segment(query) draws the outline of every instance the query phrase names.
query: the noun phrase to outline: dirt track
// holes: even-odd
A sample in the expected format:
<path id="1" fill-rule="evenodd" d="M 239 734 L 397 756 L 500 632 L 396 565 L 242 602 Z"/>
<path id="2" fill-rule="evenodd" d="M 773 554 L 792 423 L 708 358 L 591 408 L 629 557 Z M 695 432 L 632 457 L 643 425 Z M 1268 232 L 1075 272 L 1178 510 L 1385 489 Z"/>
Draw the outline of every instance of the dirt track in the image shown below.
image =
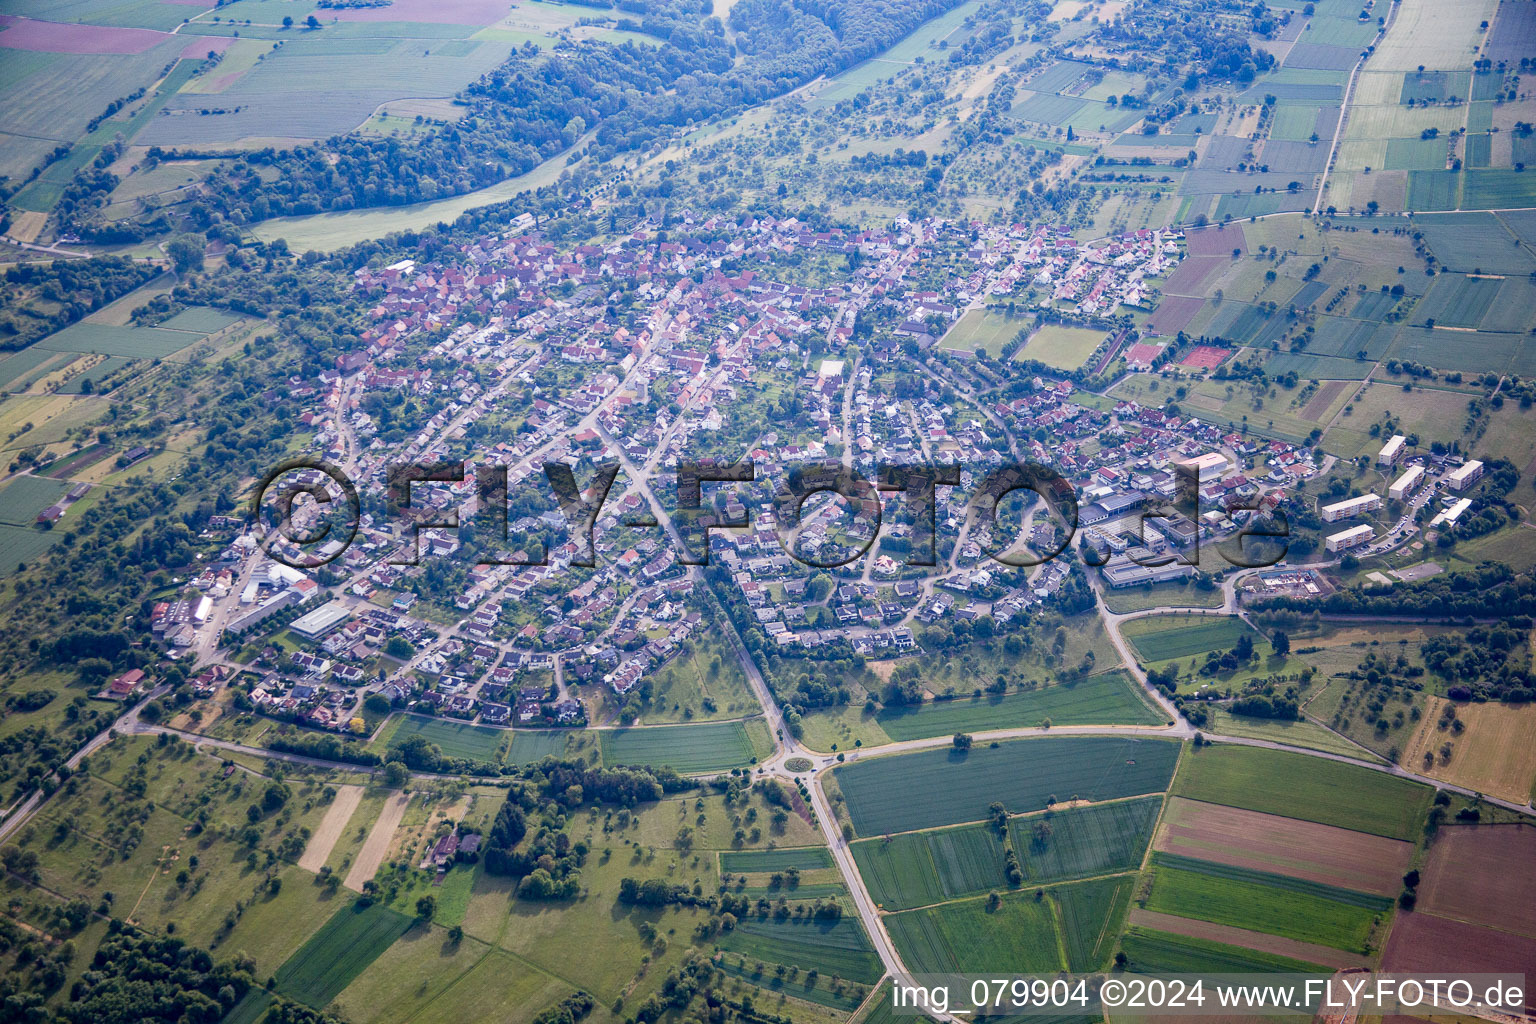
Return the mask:
<path id="1" fill-rule="evenodd" d="M 348 822 L 362 799 L 364 788 L 357 786 L 338 786 L 336 795 L 317 829 L 310 839 L 298 863 L 299 867 L 318 873 L 325 864 L 333 848 L 343 833 Z"/>
<path id="2" fill-rule="evenodd" d="M 363 846 L 353 863 L 344 881 L 347 888 L 360 892 L 364 883 L 372 879 L 385 858 L 394 834 L 404 815 L 410 797 L 404 793 L 396 793 L 386 803 Z"/>

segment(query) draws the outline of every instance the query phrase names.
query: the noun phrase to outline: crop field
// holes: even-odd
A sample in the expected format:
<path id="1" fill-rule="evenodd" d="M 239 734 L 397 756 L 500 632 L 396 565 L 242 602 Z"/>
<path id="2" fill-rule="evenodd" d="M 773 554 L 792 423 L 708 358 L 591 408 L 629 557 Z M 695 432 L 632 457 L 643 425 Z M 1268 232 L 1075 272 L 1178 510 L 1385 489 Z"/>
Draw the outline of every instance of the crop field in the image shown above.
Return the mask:
<path id="1" fill-rule="evenodd" d="M 1432 843 L 1419 892 L 1419 911 L 1486 925 L 1536 938 L 1536 875 L 1530 868 L 1536 861 L 1536 827 L 1528 824 L 1443 826 Z"/>
<path id="2" fill-rule="evenodd" d="M 918 706 L 888 706 L 876 717 L 880 726 L 894 741 L 943 735 L 958 731 L 975 732 L 1038 725 L 1047 718 L 1054 725 L 1099 724 L 1159 724 L 1167 720 L 1140 697 L 1136 685 L 1121 671 L 1112 671 L 1070 684 L 1055 684 L 1038 689 L 997 696 L 969 696 L 946 700 L 927 701 Z"/>
<path id="3" fill-rule="evenodd" d="M 1229 973 L 1320 972 L 1323 966 L 1256 950 L 1240 948 L 1219 942 L 1133 926 L 1121 939 L 1121 949 L 1126 953 L 1131 971 L 1153 974 L 1180 973 Z"/>
<path id="4" fill-rule="evenodd" d="M 1506 168 L 1493 168 L 1468 171 L 1465 176 L 1465 187 L 1461 204 L 1471 209 L 1503 209 L 1531 206 L 1536 200 L 1536 176 L 1525 171 Z"/>
<path id="5" fill-rule="evenodd" d="M 421 736 L 439 747 L 445 756 L 488 762 L 497 761 L 504 741 L 511 733 L 507 730 L 472 725 L 468 723 L 401 713 L 391 726 L 381 733 L 375 745 L 390 749 L 415 736 Z"/>
<path id="6" fill-rule="evenodd" d="M 1442 369 L 1469 372 L 1529 372 L 1529 347 L 1525 340 L 1516 335 L 1466 331 L 1451 331 L 1437 327 L 1433 330 L 1405 325 L 1399 329 L 1387 354 L 1391 358 L 1424 363 Z"/>
<path id="7" fill-rule="evenodd" d="M 806 847 L 802 848 L 782 848 L 771 850 L 721 852 L 720 864 L 722 872 L 738 874 L 775 872 L 793 868 L 803 871 L 832 867 L 830 852 L 824 847 Z"/>
<path id="8" fill-rule="evenodd" d="M 520 765 L 535 762 L 547 756 L 561 756 L 565 751 L 570 732 L 557 730 L 513 730 L 511 743 L 503 759 L 508 763 Z"/>
<path id="9" fill-rule="evenodd" d="M 68 482 L 44 477 L 27 475 L 16 477 L 0 488 L 0 524 L 25 527 L 32 526 L 38 513 L 62 498 L 71 486 Z"/>
<path id="10" fill-rule="evenodd" d="M 1138 869 L 1153 831 L 1163 799 L 1153 797 L 1057 810 L 1010 820 L 1010 830 L 1014 847 L 1023 862 L 1029 883 L 1074 879 Z"/>
<path id="11" fill-rule="evenodd" d="M 600 731 L 598 736 L 605 765 L 638 765 L 669 766 L 681 773 L 717 771 L 751 764 L 757 760 L 752 743 L 742 722 L 733 721 L 682 726 L 664 726 Z"/>
<path id="12" fill-rule="evenodd" d="M 1523 802 L 1530 799 L 1536 778 L 1536 705 L 1492 702 L 1454 704 L 1455 715 L 1463 730 L 1458 736 L 1439 728 L 1439 722 L 1452 703 L 1439 696 L 1428 696 L 1423 718 L 1404 750 L 1402 763 L 1417 772 L 1499 798 Z M 1449 740 L 1454 748 L 1449 762 L 1443 762 L 1437 752 Z M 1432 765 L 1425 760 L 1427 754 L 1434 761 Z"/>
<path id="13" fill-rule="evenodd" d="M 1455 970 L 1470 972 L 1529 972 L 1531 963 L 1536 963 L 1536 939 L 1427 913 L 1403 913 L 1398 916 L 1382 955 L 1382 970 L 1397 973 L 1425 973 L 1445 969 L 1447 951 L 1454 951 Z M 1527 987 L 1526 1012 L 1536 1011 L 1536 998 Z"/>
<path id="14" fill-rule="evenodd" d="M 28 378 L 51 361 L 57 359 L 62 360 L 59 353 L 34 346 L 0 359 L 0 388 L 8 390 L 23 390 Z"/>
<path id="15" fill-rule="evenodd" d="M 1283 888 L 1248 879 L 1230 878 L 1158 864 L 1155 870 L 1153 889 L 1145 907 L 1151 911 L 1254 930 L 1355 952 L 1365 952 L 1379 909 L 1355 905 L 1309 892 Z"/>
<path id="16" fill-rule="evenodd" d="M 1447 270 L 1466 272 L 1481 268 L 1484 273 L 1524 275 L 1536 269 L 1536 259 L 1527 248 L 1515 243 L 1522 233 L 1530 241 L 1532 229 L 1515 214 L 1460 213 L 1416 216 L 1412 222 L 1436 257 Z"/>
<path id="17" fill-rule="evenodd" d="M 1034 323 L 1034 317 L 1017 316 L 1012 317 L 989 310 L 971 310 L 964 315 L 945 336 L 941 344 L 943 348 L 969 353 L 981 349 L 994 358 L 999 357 L 1003 346 L 1019 332 Z"/>
<path id="18" fill-rule="evenodd" d="M 46 552 L 63 536 L 62 532 L 40 530 L 34 527 L 0 524 L 0 572 L 7 573 L 13 572 L 20 564 L 29 564 Z"/>
<path id="19" fill-rule="evenodd" d="M 1083 364 L 1105 337 L 1103 331 L 1049 324 L 1040 328 L 1019 351 L 1017 358 L 1023 360 L 1037 360 L 1051 367 L 1067 371 L 1075 370 Z"/>
<path id="20" fill-rule="evenodd" d="M 1414 170 L 1409 173 L 1407 208 L 1413 211 L 1426 211 L 1454 210 L 1460 203 L 1462 177 L 1458 172 L 1439 170 Z"/>
<path id="21" fill-rule="evenodd" d="M 72 325 L 36 343 L 35 348 L 58 352 L 96 353 L 132 358 L 164 358 L 200 340 L 205 334 L 156 328 L 124 327 L 82 321 Z"/>
<path id="22" fill-rule="evenodd" d="M 873 899 L 886 910 L 903 910 L 1008 887 L 1004 866 L 1004 845 L 989 825 L 974 825 L 956 829 L 904 834 L 885 839 L 863 840 L 852 847 L 861 874 Z"/>
<path id="23" fill-rule="evenodd" d="M 1009 742 L 960 754 L 945 749 L 864 760 L 837 767 L 835 773 L 857 832 L 865 837 L 985 819 L 989 804 L 1000 801 L 1013 813 L 1045 809 L 1048 799 L 1101 801 L 1164 791 L 1178 759 L 1179 745 L 1161 740 L 1096 737 L 1064 737 Z"/>
<path id="24" fill-rule="evenodd" d="M 804 972 L 814 968 L 824 974 L 836 974 L 845 979 L 865 984 L 876 983 L 883 973 L 883 966 L 865 934 L 857 917 L 849 914 L 832 924 L 793 919 L 782 921 L 749 917 L 740 921 L 736 928 L 717 940 L 720 948 L 773 963 L 799 967 Z"/>
<path id="25" fill-rule="evenodd" d="M 1415 837 L 1432 795 L 1431 788 L 1369 769 L 1303 755 L 1268 749 L 1219 745 L 1193 751 L 1184 761 L 1171 791 L 1177 796 L 1351 829 L 1405 841 Z"/>
<path id="26" fill-rule="evenodd" d="M 1130 877 L 1097 879 L 1052 889 L 1050 894 L 1057 904 L 1062 942 L 1069 972 L 1095 971 L 1104 967 L 1124 919 L 1135 885 L 1135 880 Z"/>
<path id="27" fill-rule="evenodd" d="M 1430 321 L 1448 326 L 1476 328 L 1492 305 L 1503 281 L 1487 278 L 1473 278 L 1457 275 L 1442 274 L 1437 276 L 1426 295 L 1415 308 L 1414 317 L 1416 323 L 1426 323 Z"/>
<path id="28" fill-rule="evenodd" d="M 316 1009 L 324 1008 L 385 950 L 413 926 L 413 919 L 377 904 L 361 909 L 350 903 L 336 912 L 276 973 L 276 990 L 282 995 Z"/>
<path id="29" fill-rule="evenodd" d="M 915 972 L 991 972 L 1046 973 L 1063 969 L 1053 902 L 1018 893 L 1004 896 L 997 910 L 988 912 L 985 899 L 977 899 L 891 915 L 884 922 L 906 965 Z"/>
<path id="30" fill-rule="evenodd" d="M 1209 651 L 1230 649 L 1243 634 L 1257 642 L 1262 638 L 1241 619 L 1235 616 L 1149 616 L 1126 623 L 1124 632 L 1144 659 L 1150 663 L 1201 655 Z"/>

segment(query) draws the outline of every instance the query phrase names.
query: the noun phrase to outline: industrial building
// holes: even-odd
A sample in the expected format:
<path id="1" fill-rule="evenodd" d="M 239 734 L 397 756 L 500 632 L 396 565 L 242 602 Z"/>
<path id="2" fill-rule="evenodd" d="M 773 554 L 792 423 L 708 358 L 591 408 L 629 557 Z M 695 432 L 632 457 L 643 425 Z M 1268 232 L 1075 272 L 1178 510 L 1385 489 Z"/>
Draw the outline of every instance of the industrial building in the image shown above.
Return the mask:
<path id="1" fill-rule="evenodd" d="M 1331 553 L 1343 551 L 1369 542 L 1374 536 L 1374 528 L 1368 524 L 1361 524 L 1327 537 L 1325 541 L 1326 550 Z"/>
<path id="2" fill-rule="evenodd" d="M 317 640 L 329 633 L 351 617 L 352 612 L 346 605 L 338 601 L 332 601 L 302 615 L 291 623 L 289 628 L 295 633 L 308 639 Z"/>
<path id="3" fill-rule="evenodd" d="M 1382 507 L 1382 500 L 1379 495 L 1373 493 L 1347 499 L 1321 507 L 1319 511 L 1322 519 L 1326 522 L 1336 522 L 1361 516 Z"/>

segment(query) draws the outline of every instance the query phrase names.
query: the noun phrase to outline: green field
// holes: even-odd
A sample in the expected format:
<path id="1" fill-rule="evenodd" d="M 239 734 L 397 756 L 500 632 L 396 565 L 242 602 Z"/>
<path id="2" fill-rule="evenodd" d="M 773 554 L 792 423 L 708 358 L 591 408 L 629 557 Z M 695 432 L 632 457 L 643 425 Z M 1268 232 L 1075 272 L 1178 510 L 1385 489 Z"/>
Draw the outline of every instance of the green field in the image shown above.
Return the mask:
<path id="1" fill-rule="evenodd" d="M 27 475 L 16 477 L 0 488 L 0 524 L 30 528 L 35 521 L 37 514 L 61 499 L 71 487 L 70 482 L 44 477 Z"/>
<path id="2" fill-rule="evenodd" d="M 1360 892 L 1319 882 L 1180 855 L 1161 852 L 1154 854 L 1153 862 L 1158 866 L 1224 879 L 1261 885 L 1334 901 L 1357 907 L 1379 911 L 1389 910 L 1394 902 L 1388 897 Z"/>
<path id="3" fill-rule="evenodd" d="M 1312 973 L 1329 973 L 1327 968 L 1275 955 L 1227 945 L 1217 942 L 1137 927 L 1132 927 L 1121 939 L 1121 950 L 1126 953 L 1131 971 L 1156 974 L 1179 973 L 1265 973 L 1273 972 Z"/>
<path id="4" fill-rule="evenodd" d="M 1305 755 L 1258 748 L 1219 745 L 1193 751 L 1184 761 L 1172 790 L 1175 795 L 1347 828 L 1398 839 L 1414 839 L 1433 793 L 1429 787 L 1365 768 Z"/>
<path id="5" fill-rule="evenodd" d="M 803 972 L 813 968 L 827 975 L 835 974 L 845 979 L 865 984 L 876 983 L 884 972 L 883 965 L 863 931 L 856 916 L 849 914 L 832 924 L 796 919 L 785 920 L 746 918 L 717 941 L 720 948 L 773 963 L 799 967 Z"/>
<path id="6" fill-rule="evenodd" d="M 1040 725 L 1045 718 L 1055 725 L 1110 724 L 1163 724 L 1167 719 L 1140 697 L 1139 689 L 1124 672 L 1116 670 L 1079 681 L 997 696 L 967 696 L 954 699 L 929 701 L 916 705 L 886 707 L 875 719 L 892 740 L 923 738 L 961 732 L 978 732 Z"/>
<path id="7" fill-rule="evenodd" d="M 132 358 L 161 358 L 172 354 L 200 340 L 203 334 L 186 331 L 112 325 L 80 321 L 36 343 L 36 348 L 60 352 L 96 353 Z"/>
<path id="8" fill-rule="evenodd" d="M 805 847 L 755 851 L 741 851 L 721 852 L 720 859 L 722 872 L 737 874 L 775 872 L 792 868 L 803 871 L 831 867 L 833 863 L 829 851 L 824 847 Z"/>
<path id="9" fill-rule="evenodd" d="M 729 722 L 607 730 L 598 733 L 604 763 L 608 765 L 638 765 L 669 766 L 680 773 L 700 773 L 747 766 L 757 761 L 754 749 L 743 722 Z"/>
<path id="10" fill-rule="evenodd" d="M 10 573 L 20 564 L 30 564 L 63 537 L 63 531 L 45 531 L 35 527 L 0 524 L 0 572 Z"/>
<path id="11" fill-rule="evenodd" d="M 1200 655 L 1210 651 L 1229 649 L 1245 634 L 1257 643 L 1262 638 L 1238 616 L 1149 616 L 1126 623 L 1124 633 L 1145 661 L 1151 663 Z"/>
<path id="12" fill-rule="evenodd" d="M 513 734 L 507 730 L 472 725 L 465 722 L 403 714 L 377 739 L 376 744 L 392 749 L 414 736 L 421 736 L 439 747 L 445 756 L 487 762 L 498 761 L 504 741 Z"/>
<path id="13" fill-rule="evenodd" d="M 1016 893 L 1005 896 L 997 910 L 988 912 L 983 898 L 891 915 L 884 922 L 907 967 L 916 972 L 990 972 L 1045 973 L 1063 969 L 1053 902 L 1030 894 Z"/>
<path id="14" fill-rule="evenodd" d="M 1015 358 L 1023 360 L 1036 360 L 1048 366 L 1065 371 L 1075 370 L 1082 365 L 1105 338 L 1105 332 L 1093 329 L 1070 327 L 1054 324 L 1049 324 L 1040 328 L 1019 351 Z"/>
<path id="15" fill-rule="evenodd" d="M 504 758 L 507 763 L 520 765 L 535 762 L 547 756 L 559 756 L 564 753 L 570 733 L 556 730 L 513 730 L 510 746 Z"/>
<path id="16" fill-rule="evenodd" d="M 1155 868 L 1153 888 L 1146 905 L 1147 910 L 1263 932 L 1364 954 L 1379 911 L 1278 886 L 1161 866 Z"/>
<path id="17" fill-rule="evenodd" d="M 1099 737 L 1063 737 L 1014 741 L 970 750 L 966 755 L 947 749 L 876 758 L 839 766 L 835 773 L 856 831 L 866 837 L 986 819 L 990 803 L 1001 802 L 1014 813 L 1044 809 L 1052 797 L 1061 802 L 1075 798 L 1099 801 L 1164 791 L 1179 756 L 1179 744 L 1160 740 Z"/>
<path id="18" fill-rule="evenodd" d="M 298 950 L 275 972 L 276 992 L 315 1009 L 323 1009 L 397 939 L 406 933 L 414 923 L 413 919 L 377 904 L 361 909 L 354 903 L 340 909 Z"/>
<path id="19" fill-rule="evenodd" d="M 1034 323 L 1034 318 L 1029 316 L 1018 316 L 1012 317 L 990 310 L 975 309 L 968 312 L 946 333 L 941 343 L 942 348 L 971 353 L 981 349 L 994 358 L 1000 357 L 1003 346 L 1014 338 L 1021 329 L 1025 329 Z"/>
<path id="20" fill-rule="evenodd" d="M 1004 868 L 1004 846 L 989 824 L 905 834 L 856 842 L 852 848 L 859 870 L 873 898 L 887 910 L 903 910 L 1009 887 Z M 1161 806 L 1161 797 L 1150 798 L 1068 809 L 1011 820 L 1010 841 L 1024 868 L 1027 885 L 1138 869 Z M 1040 823 L 1049 823 L 1050 835 L 1037 837 L 1034 830 Z"/>
<path id="21" fill-rule="evenodd" d="M 1066 954 L 1068 970 L 1075 972 L 1095 971 L 1104 967 L 1128 909 L 1135 886 L 1135 878 L 1125 877 L 1098 879 L 1056 888 L 1050 894 L 1056 901 L 1060 918 L 1062 943 Z"/>

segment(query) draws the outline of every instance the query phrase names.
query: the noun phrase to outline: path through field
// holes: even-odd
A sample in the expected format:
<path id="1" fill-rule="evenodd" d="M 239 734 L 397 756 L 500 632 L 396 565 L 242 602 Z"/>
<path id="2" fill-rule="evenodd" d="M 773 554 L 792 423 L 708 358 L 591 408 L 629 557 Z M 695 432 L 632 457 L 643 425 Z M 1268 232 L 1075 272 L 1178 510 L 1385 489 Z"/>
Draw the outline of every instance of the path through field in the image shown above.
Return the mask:
<path id="1" fill-rule="evenodd" d="M 396 794 L 387 801 L 362 848 L 357 856 L 344 881 L 347 888 L 360 892 L 364 883 L 372 879 L 385 857 L 394 834 L 403 816 L 410 799 L 408 794 L 402 792 Z"/>
<path id="2" fill-rule="evenodd" d="M 336 795 L 317 829 L 310 839 L 303 854 L 297 863 L 299 867 L 318 873 L 325 864 L 335 844 L 343 833 L 349 820 L 361 801 L 363 794 L 363 786 L 338 786 Z"/>

